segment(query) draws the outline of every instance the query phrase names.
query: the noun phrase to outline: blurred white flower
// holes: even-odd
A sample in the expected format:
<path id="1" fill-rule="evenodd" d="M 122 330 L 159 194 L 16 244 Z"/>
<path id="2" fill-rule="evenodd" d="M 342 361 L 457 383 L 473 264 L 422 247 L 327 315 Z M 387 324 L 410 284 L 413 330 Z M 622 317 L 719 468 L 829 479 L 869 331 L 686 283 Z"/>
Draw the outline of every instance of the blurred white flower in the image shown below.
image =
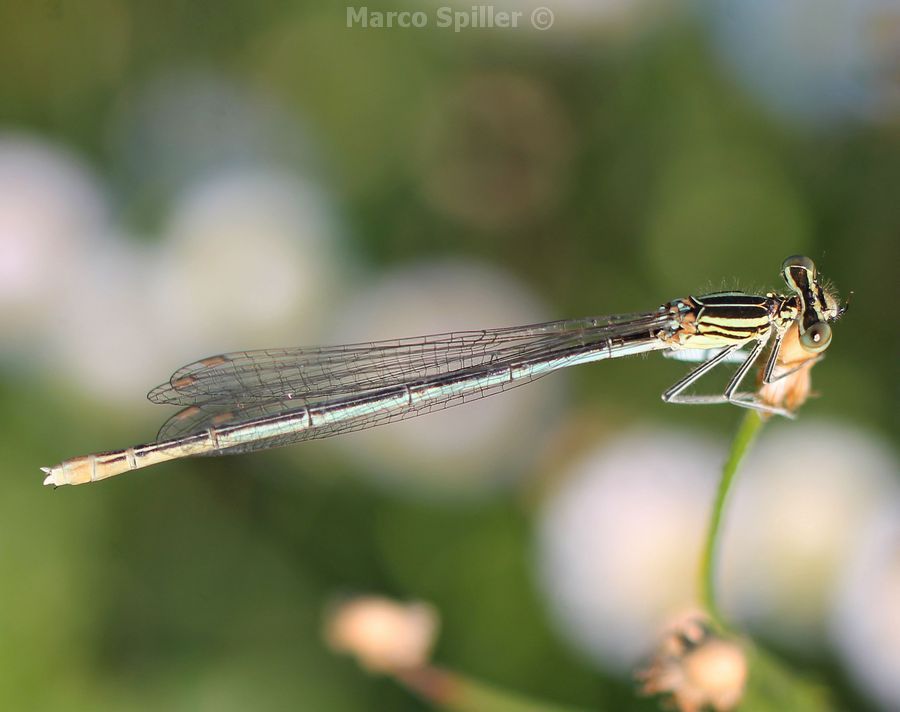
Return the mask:
<path id="1" fill-rule="evenodd" d="M 336 446 L 368 471 L 373 471 L 405 490 L 418 485 L 443 491 L 470 491 L 508 478 L 510 474 L 522 471 L 521 464 L 526 462 L 543 435 L 549 434 L 560 403 L 563 383 L 559 374 L 484 400 L 344 437 Z M 332 342 L 347 343 L 474 329 L 520 325 L 539 321 L 547 313 L 530 291 L 501 271 L 472 263 L 450 261 L 416 264 L 384 275 L 378 283 L 362 290 L 345 306 Z"/>
<path id="2" fill-rule="evenodd" d="M 168 369 L 208 351 L 299 343 L 328 317 L 343 263 L 338 253 L 335 219 L 326 196 L 306 182 L 285 171 L 263 167 L 209 177 L 181 199 L 161 248 L 148 247 L 112 231 L 104 198 L 89 172 L 66 152 L 23 136 L 0 137 L 0 326 L 4 331 L 2 351 L 24 354 L 100 397 L 138 404 L 134 397 L 164 378 Z"/>
<path id="3" fill-rule="evenodd" d="M 714 442 L 685 433 L 656 430 L 639 430 L 620 433 L 614 442 L 604 444 L 587 453 L 564 472 L 561 488 L 546 502 L 540 517 L 537 554 L 538 575 L 552 612 L 563 634 L 577 646 L 607 667 L 624 673 L 655 647 L 659 632 L 668 620 L 693 604 L 701 539 L 705 531 L 714 480 L 722 462 L 722 448 Z"/>
<path id="4" fill-rule="evenodd" d="M 137 241 L 123 236 L 108 238 L 103 250 L 94 252 L 79 266 L 78 283 L 75 289 L 57 304 L 46 317 L 49 359 L 55 373 L 64 375 L 84 391 L 104 400 L 116 402 L 133 410 L 143 407 L 149 412 L 152 407 L 141 396 L 166 374 L 160 374 L 161 326 L 155 322 L 147 298 L 153 267 L 154 256 L 149 249 L 141 247 Z"/>
<path id="5" fill-rule="evenodd" d="M 57 306 L 78 300 L 86 287 L 83 265 L 103 250 L 101 237 L 107 230 L 108 212 L 102 194 L 87 166 L 63 148 L 24 135 L 0 134 L 0 327 L 3 333 L 1 350 L 35 353 L 37 343 L 53 321 Z"/>
<path id="6" fill-rule="evenodd" d="M 710 13 L 717 46 L 726 66 L 745 87 L 777 113 L 812 124 L 832 123 L 837 120 L 895 115 L 900 108 L 900 99 L 895 82 L 900 58 L 897 51 L 900 23 L 900 8 L 895 0 L 792 0 L 739 0 L 734 2 L 710 4 Z"/>
<path id="7" fill-rule="evenodd" d="M 260 167 L 211 176 L 187 192 L 176 207 L 164 239 L 152 296 L 170 350 L 182 359 L 230 349 L 297 345 L 307 342 L 330 313 L 335 293 L 347 285 L 338 251 L 336 221 L 327 196 L 304 179 L 276 169 Z"/>
<path id="8" fill-rule="evenodd" d="M 893 622 L 896 562 L 900 560 L 900 536 L 882 546 L 880 570 L 869 563 L 867 585 L 860 583 L 864 564 L 848 567 L 857 558 L 870 521 L 885 511 L 900 512 L 897 459 L 876 438 L 845 425 L 790 423 L 769 426 L 743 465 L 726 511 L 722 545 L 720 598 L 730 617 L 795 649 L 820 650 L 839 590 L 843 591 L 843 626 L 838 625 L 846 656 L 856 655 L 855 666 L 866 669 L 863 679 L 884 678 L 900 636 Z M 545 506 L 539 533 L 539 574 L 553 610 L 566 636 L 609 667 L 625 668 L 646 649 L 663 619 L 693 601 L 699 544 L 709 517 L 711 487 L 723 463 L 717 447 L 685 436 L 649 432 L 622 436 L 619 441 L 586 456 L 570 469 L 560 490 Z M 852 620 L 861 624 L 855 635 L 844 635 Z M 870 657 L 863 656 L 863 639 L 871 646 Z M 868 665 L 883 650 L 883 662 Z M 856 584 L 841 584 L 849 576 Z"/>
<path id="9" fill-rule="evenodd" d="M 886 502 L 877 516 L 872 516 L 860 546 L 853 552 L 850 562 L 843 572 L 831 627 L 831 636 L 833 643 L 853 675 L 864 690 L 887 710 L 900 709 L 900 502 Z"/>
<path id="10" fill-rule="evenodd" d="M 841 574 L 858 548 L 868 522 L 887 501 L 900 504 L 897 477 L 898 467 L 887 448 L 873 437 L 844 423 L 771 423 L 743 465 L 726 519 L 723 537 L 723 571 L 722 594 L 724 607 L 738 620 L 796 649 L 815 650 L 821 645 Z"/>

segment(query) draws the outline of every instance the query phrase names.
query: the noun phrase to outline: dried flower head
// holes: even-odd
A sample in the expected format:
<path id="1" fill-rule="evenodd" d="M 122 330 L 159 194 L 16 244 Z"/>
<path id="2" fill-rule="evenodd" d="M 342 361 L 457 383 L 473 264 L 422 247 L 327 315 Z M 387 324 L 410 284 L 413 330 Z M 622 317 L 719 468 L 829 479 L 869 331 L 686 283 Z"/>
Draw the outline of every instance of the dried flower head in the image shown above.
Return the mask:
<path id="1" fill-rule="evenodd" d="M 636 677 L 641 684 L 640 693 L 647 695 L 666 694 L 674 708 L 683 712 L 698 712 L 707 708 L 720 712 L 731 710 L 741 701 L 747 677 L 747 660 L 744 650 L 737 642 L 714 635 L 704 621 L 693 619 L 676 627 L 664 639 L 648 665 L 637 672 Z"/>
<path id="2" fill-rule="evenodd" d="M 372 596 L 362 596 L 342 601 L 333 605 L 326 615 L 325 628 L 325 638 L 329 646 L 337 652 L 349 653 L 357 658 L 360 665 L 370 671 L 385 673 L 422 666 L 427 662 L 436 636 L 439 622 L 437 613 L 433 607 L 425 603 L 415 602 L 404 604 L 385 598 Z"/>
<path id="3" fill-rule="evenodd" d="M 789 327 L 783 339 L 780 353 L 773 374 L 774 382 L 761 385 L 758 398 L 765 404 L 792 412 L 801 406 L 811 394 L 811 366 L 822 357 L 811 353 L 801 346 L 799 338 L 799 330 L 796 323 Z"/>

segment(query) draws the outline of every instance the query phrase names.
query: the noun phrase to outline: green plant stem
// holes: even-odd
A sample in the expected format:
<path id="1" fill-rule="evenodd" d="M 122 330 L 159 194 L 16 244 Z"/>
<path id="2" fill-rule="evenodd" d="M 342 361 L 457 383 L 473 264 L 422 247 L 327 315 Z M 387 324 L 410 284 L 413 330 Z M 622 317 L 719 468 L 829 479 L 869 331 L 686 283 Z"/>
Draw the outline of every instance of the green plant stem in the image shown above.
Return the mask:
<path id="1" fill-rule="evenodd" d="M 459 674 L 453 671 L 424 665 L 426 666 L 396 672 L 395 677 L 399 682 L 437 708 L 451 712 L 588 712 L 585 710 L 532 699 L 524 695 L 478 681 Z"/>
<path id="2" fill-rule="evenodd" d="M 717 604 L 716 593 L 717 563 L 721 525 L 725 505 L 737 472 L 739 465 L 765 421 L 760 416 L 756 411 L 748 410 L 742 421 L 734 438 L 730 452 L 723 468 L 710 518 L 699 571 L 699 581 L 701 602 L 715 625 L 724 630 L 729 629 Z"/>

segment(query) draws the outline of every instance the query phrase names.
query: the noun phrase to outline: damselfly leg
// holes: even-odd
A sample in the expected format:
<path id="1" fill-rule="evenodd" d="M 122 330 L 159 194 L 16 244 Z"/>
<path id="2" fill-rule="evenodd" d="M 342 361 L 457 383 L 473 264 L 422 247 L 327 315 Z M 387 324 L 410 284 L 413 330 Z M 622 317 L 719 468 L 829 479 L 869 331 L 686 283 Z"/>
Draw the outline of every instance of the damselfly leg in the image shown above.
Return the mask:
<path id="1" fill-rule="evenodd" d="M 684 391 L 722 363 L 727 361 L 729 357 L 741 348 L 742 344 L 735 344 L 724 348 L 711 358 L 689 373 L 670 388 L 661 396 L 665 402 L 698 405 L 703 404 L 731 403 L 737 406 L 751 409 L 768 414 L 775 414 L 793 417 L 790 412 L 759 401 L 753 393 L 737 391 L 747 374 L 760 357 L 767 343 L 771 338 L 771 332 L 755 342 L 747 356 L 738 367 L 721 394 L 699 395 L 685 394 Z M 774 368 L 780 352 L 781 338 L 777 335 L 767 362 L 765 370 L 770 373 Z"/>

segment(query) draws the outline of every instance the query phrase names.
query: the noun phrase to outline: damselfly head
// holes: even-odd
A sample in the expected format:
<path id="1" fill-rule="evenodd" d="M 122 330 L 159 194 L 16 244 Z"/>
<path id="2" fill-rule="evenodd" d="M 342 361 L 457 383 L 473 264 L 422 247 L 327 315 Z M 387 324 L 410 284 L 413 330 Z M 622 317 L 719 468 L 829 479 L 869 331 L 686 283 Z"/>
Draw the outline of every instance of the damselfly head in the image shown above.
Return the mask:
<path id="1" fill-rule="evenodd" d="M 800 344 L 809 353 L 820 353 L 827 348 L 831 340 L 831 329 L 828 323 L 837 319 L 843 312 L 835 291 L 829 286 L 819 281 L 815 264 L 809 257 L 796 255 L 786 258 L 782 266 L 782 274 L 788 286 L 795 293 L 798 303 L 800 314 L 798 321 Z"/>

